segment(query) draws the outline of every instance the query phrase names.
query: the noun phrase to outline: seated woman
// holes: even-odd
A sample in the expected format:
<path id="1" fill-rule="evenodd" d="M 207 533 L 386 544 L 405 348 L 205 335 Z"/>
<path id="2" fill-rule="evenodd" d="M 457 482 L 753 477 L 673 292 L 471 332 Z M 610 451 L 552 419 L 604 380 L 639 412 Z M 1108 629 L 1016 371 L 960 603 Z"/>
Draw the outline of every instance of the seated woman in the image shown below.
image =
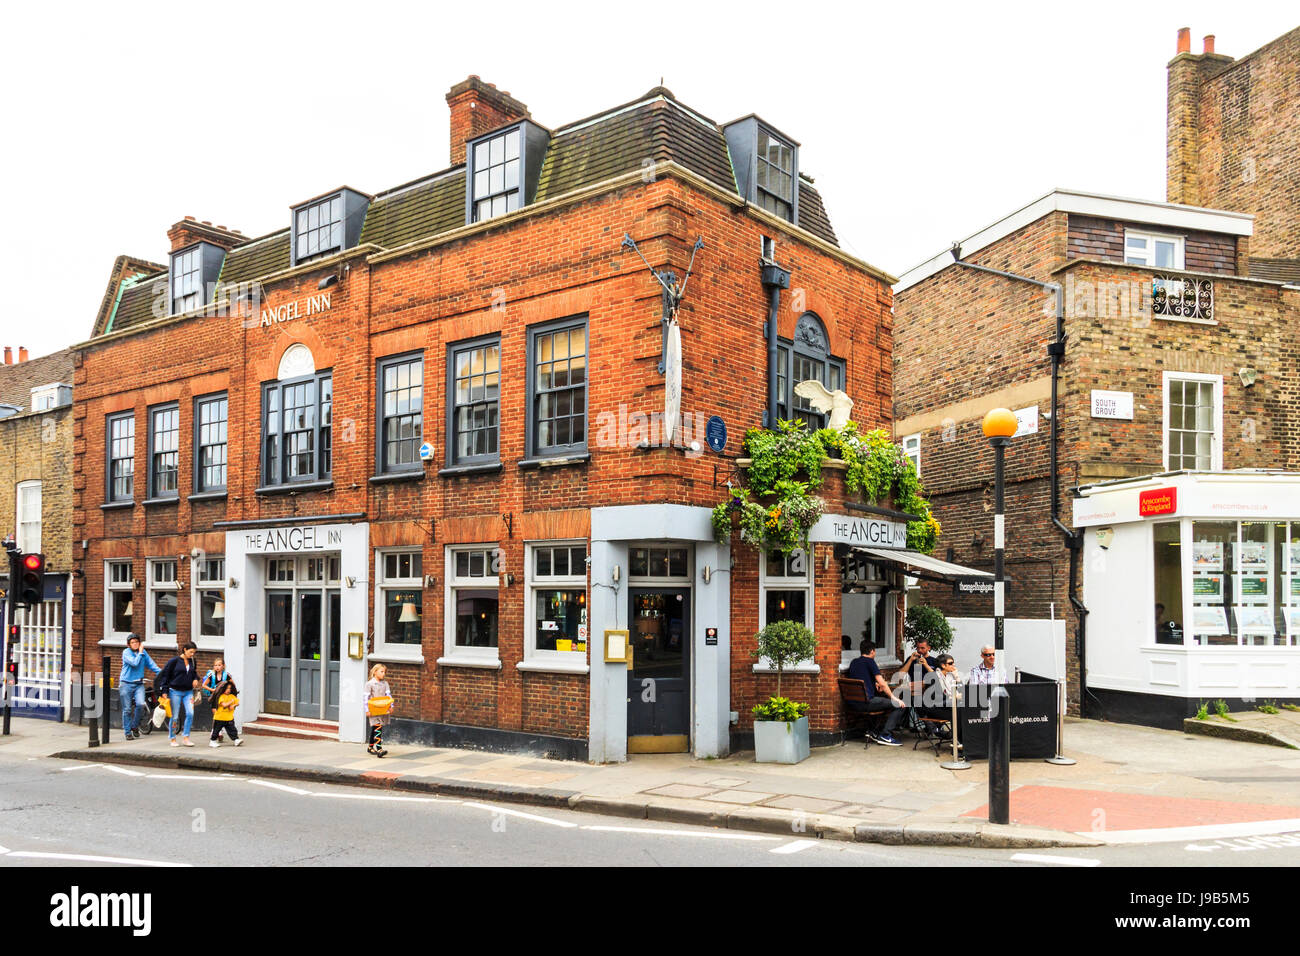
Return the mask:
<path id="1" fill-rule="evenodd" d="M 952 722 L 952 699 L 958 695 L 960 684 L 960 678 L 957 672 L 955 660 L 951 654 L 945 653 L 937 656 L 934 681 L 927 681 L 925 692 L 925 701 L 927 705 L 918 709 L 921 717 Z M 951 732 L 940 732 L 944 739 L 948 739 Z"/>

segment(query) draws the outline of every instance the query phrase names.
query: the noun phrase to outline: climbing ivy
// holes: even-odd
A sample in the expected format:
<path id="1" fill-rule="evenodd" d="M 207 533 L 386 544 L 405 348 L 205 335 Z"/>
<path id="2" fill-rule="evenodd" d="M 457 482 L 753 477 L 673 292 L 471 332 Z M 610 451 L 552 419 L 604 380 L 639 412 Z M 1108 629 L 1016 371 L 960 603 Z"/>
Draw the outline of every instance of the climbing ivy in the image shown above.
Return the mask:
<path id="1" fill-rule="evenodd" d="M 876 429 L 861 434 L 853 421 L 840 430 L 825 428 L 810 432 L 802 421 L 781 421 L 777 430 L 751 429 L 746 434 L 743 445 L 751 463 L 746 470 L 747 488 L 732 489 L 727 500 L 713 510 L 713 526 L 718 542 L 727 542 L 734 527 L 739 529 L 741 540 L 758 549 L 784 551 L 807 547 L 808 532 L 824 512 L 824 502 L 810 491 L 822 487 L 822 464 L 827 458 L 845 461 L 845 487 L 875 504 L 890 497 L 895 509 L 922 517 L 907 524 L 908 547 L 927 554 L 933 550 L 941 530 L 923 493 L 913 465 L 884 430 Z M 764 506 L 750 497 L 772 500 Z"/>

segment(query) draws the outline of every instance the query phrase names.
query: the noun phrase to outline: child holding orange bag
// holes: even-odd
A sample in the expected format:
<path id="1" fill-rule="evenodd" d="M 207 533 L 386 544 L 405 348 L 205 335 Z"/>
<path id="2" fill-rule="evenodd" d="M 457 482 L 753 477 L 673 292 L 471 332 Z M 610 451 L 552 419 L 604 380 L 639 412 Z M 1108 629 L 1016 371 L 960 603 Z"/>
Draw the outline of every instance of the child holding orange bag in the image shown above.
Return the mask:
<path id="1" fill-rule="evenodd" d="M 370 678 L 367 682 L 364 702 L 369 728 L 367 743 L 367 752 L 377 757 L 385 757 L 387 752 L 382 745 L 382 730 L 391 718 L 393 707 L 391 691 L 386 680 L 386 667 L 382 664 L 374 664 L 370 670 Z"/>

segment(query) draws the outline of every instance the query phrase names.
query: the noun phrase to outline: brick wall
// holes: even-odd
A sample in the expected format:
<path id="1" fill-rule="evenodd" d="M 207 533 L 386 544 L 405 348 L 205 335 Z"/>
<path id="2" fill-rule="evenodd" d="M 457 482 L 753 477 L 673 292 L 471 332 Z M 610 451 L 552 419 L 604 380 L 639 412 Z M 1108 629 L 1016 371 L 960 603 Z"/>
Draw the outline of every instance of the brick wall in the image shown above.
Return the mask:
<path id="1" fill-rule="evenodd" d="M 0 419 L 0 534 L 16 532 L 17 484 L 35 479 L 41 481 L 41 546 L 48 572 L 69 573 L 73 566 L 72 527 L 71 507 L 73 483 L 72 441 L 73 423 L 71 406 Z M 7 563 L 0 573 L 8 574 Z"/>
<path id="2" fill-rule="evenodd" d="M 658 373 L 661 296 L 639 258 L 619 248 L 623 232 L 631 232 L 651 262 L 684 274 L 696 235 L 706 240 L 680 312 L 684 361 L 682 410 L 700 421 L 721 414 L 732 432 L 727 454 L 737 455 L 743 430 L 761 420 L 767 352 L 761 329 L 768 309 L 755 254 L 763 234 L 775 237 L 777 259 L 792 271 L 792 288 L 782 294 L 778 330 L 788 339 L 803 311 L 815 312 L 827 326 L 832 354 L 845 359 L 855 418 L 866 427 L 888 426 L 891 415 L 891 292 L 883 281 L 756 214 L 737 214 L 715 195 L 669 175 L 584 199 L 546 214 L 514 218 L 462 238 L 392 258 L 355 255 L 326 312 L 267 327 L 244 327 L 239 316 L 206 315 L 108 339 L 85 348 L 76 379 L 77 536 L 91 541 L 83 560 L 87 586 L 79 645 L 103 635 L 103 560 L 133 556 L 142 579 L 144 558 L 187 554 L 192 546 L 220 554 L 224 538 L 213 522 L 361 512 L 371 524 L 371 547 L 415 546 L 438 584 L 423 591 L 422 665 L 392 665 L 388 674 L 407 718 L 586 737 L 588 684 L 586 676 L 519 672 L 524 651 L 523 541 L 588 537 L 588 509 L 594 506 L 664 502 L 713 507 L 724 495 L 713 483 L 716 458 L 667 449 L 637 450 L 632 414 L 662 412 L 664 379 Z M 294 342 L 310 347 L 318 369 L 333 369 L 333 487 L 291 495 L 259 495 L 261 383 L 274 379 L 281 354 Z M 538 322 L 588 315 L 590 462 L 557 467 L 519 468 L 526 449 L 527 330 Z M 446 478 L 446 364 L 448 344 L 493 333 L 502 342 L 500 472 Z M 472 542 L 499 547 L 517 583 L 499 589 L 500 672 L 436 665 L 444 651 L 444 547 Z M 371 484 L 375 463 L 375 362 L 414 349 L 424 353 L 424 438 L 436 446 L 435 460 L 409 482 Z M 228 494 L 224 501 L 191 501 L 194 397 L 219 391 L 229 393 Z M 180 498 L 172 504 L 143 506 L 149 406 L 170 401 L 180 404 Z M 135 410 L 137 500 L 128 508 L 104 510 L 105 415 Z M 320 276 L 338 270 L 332 261 L 268 285 L 265 308 L 315 294 Z M 178 630 L 191 632 L 189 602 L 181 598 Z M 743 599 L 756 607 L 755 588 Z"/>
<path id="3" fill-rule="evenodd" d="M 1169 201 L 1253 213 L 1256 217 L 1251 253 L 1264 258 L 1300 258 L 1300 126 L 1294 120 L 1300 105 L 1300 31 L 1298 27 L 1238 61 L 1218 54 L 1180 54 L 1169 63 L 1167 193 Z"/>

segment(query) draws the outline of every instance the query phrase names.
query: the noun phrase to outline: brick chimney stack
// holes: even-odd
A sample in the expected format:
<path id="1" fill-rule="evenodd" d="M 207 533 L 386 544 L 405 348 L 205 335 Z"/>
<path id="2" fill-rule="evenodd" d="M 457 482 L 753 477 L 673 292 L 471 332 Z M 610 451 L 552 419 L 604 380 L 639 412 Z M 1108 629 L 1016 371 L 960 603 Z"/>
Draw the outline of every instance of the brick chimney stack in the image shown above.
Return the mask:
<path id="1" fill-rule="evenodd" d="M 1203 83 L 1233 63 L 1233 58 L 1215 53 L 1213 35 L 1204 36 L 1204 53 L 1198 55 L 1191 53 L 1191 30 L 1185 27 L 1178 30 L 1176 54 L 1168 65 L 1167 110 L 1167 202 L 1204 206 L 1199 173 L 1200 115 Z"/>
<path id="2" fill-rule="evenodd" d="M 247 239 L 241 232 L 222 226 L 215 226 L 209 221 L 198 222 L 193 216 L 185 216 L 182 220 L 172 225 L 166 234 L 170 242 L 170 251 L 174 252 L 200 241 L 206 241 L 227 250 Z"/>
<path id="3" fill-rule="evenodd" d="M 13 365 L 13 359 L 12 348 L 9 346 L 4 346 L 4 365 Z"/>
<path id="4" fill-rule="evenodd" d="M 18 361 L 20 364 L 28 361 L 29 356 L 28 349 L 25 347 L 19 346 Z"/>
<path id="5" fill-rule="evenodd" d="M 507 92 L 498 90 L 494 85 L 483 81 L 476 75 L 470 75 L 467 79 L 453 86 L 445 96 L 450 110 L 450 163 L 455 166 L 466 161 L 466 142 L 492 130 L 518 119 L 532 117 L 526 105 L 515 99 Z"/>

